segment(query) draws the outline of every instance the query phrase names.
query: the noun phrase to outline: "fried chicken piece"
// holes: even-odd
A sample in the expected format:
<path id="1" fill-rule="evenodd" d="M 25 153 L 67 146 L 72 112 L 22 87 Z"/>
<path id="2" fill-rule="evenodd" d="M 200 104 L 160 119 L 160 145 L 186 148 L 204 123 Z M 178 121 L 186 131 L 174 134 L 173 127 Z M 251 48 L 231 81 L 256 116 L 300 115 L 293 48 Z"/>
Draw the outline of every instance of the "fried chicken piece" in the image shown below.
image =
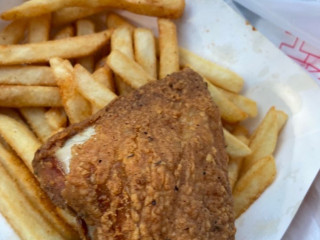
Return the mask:
<path id="1" fill-rule="evenodd" d="M 190 69 L 168 75 L 165 79 L 148 84 L 124 97 L 120 97 L 88 120 L 71 126 L 51 138 L 37 153 L 33 162 L 35 172 L 42 186 L 56 204 L 70 210 L 82 219 L 88 229 L 87 234 L 90 239 L 140 240 L 191 240 L 234 239 L 235 230 L 232 203 L 232 197 L 227 174 L 227 157 L 219 111 L 211 99 L 205 83 L 199 75 Z"/>

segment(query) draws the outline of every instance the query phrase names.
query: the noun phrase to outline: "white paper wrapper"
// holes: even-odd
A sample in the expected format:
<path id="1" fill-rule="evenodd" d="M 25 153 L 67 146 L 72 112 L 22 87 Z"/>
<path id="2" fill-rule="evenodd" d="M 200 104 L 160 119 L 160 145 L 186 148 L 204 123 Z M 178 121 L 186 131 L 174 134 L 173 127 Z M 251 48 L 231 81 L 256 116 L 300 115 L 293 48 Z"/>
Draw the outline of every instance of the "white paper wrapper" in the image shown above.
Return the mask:
<path id="1" fill-rule="evenodd" d="M 295 35 L 300 37 L 314 46 L 320 46 L 319 10 L 320 11 L 320 0 L 261 0 L 257 1 L 253 0 L 234 0 L 254 12 L 273 23 L 289 31 Z"/>
<path id="2" fill-rule="evenodd" d="M 253 31 L 251 26 L 247 25 L 244 19 L 238 15 L 221 0 L 187 0 L 187 7 L 183 18 L 177 21 L 179 33 L 179 39 L 180 45 L 193 51 L 206 58 L 229 68 L 241 75 L 246 80 L 245 94 L 258 102 L 260 113 L 258 119 L 246 123 L 252 129 L 272 105 L 288 113 L 289 119 L 280 137 L 278 147 L 275 154 L 278 172 L 276 180 L 248 210 L 236 221 L 237 231 L 236 237 L 240 240 L 273 239 L 280 239 L 283 235 L 292 220 L 320 167 L 319 157 L 320 153 L 318 139 L 320 128 L 317 119 L 320 119 L 320 113 L 317 109 L 320 102 L 320 90 L 314 81 L 298 66 L 276 48 L 257 31 Z M 146 17 L 141 18 L 131 14 L 126 15 L 143 25 L 155 28 L 155 20 Z M 1 235 L 0 239 L 14 239 L 8 236 Z M 7 229 L 6 225 L 0 225 L 0 229 Z"/>

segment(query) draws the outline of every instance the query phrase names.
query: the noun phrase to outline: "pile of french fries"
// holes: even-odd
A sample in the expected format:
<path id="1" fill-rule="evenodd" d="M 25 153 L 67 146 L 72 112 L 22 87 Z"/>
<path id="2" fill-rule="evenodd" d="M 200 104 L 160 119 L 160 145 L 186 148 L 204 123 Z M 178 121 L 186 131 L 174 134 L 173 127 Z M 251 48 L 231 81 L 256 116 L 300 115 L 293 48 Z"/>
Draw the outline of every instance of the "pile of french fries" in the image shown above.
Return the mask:
<path id="1" fill-rule="evenodd" d="M 31 0 L 2 14 L 2 19 L 13 20 L 0 34 L 0 211 L 22 239 L 78 239 L 76 219 L 64 210 L 55 207 L 40 187 L 33 174 L 32 161 L 36 150 L 51 136 L 71 124 L 79 122 L 100 110 L 120 95 L 124 95 L 148 83 L 164 77 L 185 67 L 190 67 L 202 75 L 207 84 L 211 97 L 219 108 L 223 122 L 226 147 L 229 158 L 229 178 L 233 193 L 235 217 L 239 217 L 263 192 L 276 177 L 276 167 L 273 155 L 276 148 L 278 136 L 287 119 L 287 114 L 272 107 L 252 134 L 240 123 L 246 119 L 256 117 L 258 113 L 256 102 L 240 94 L 244 84 L 243 79 L 235 73 L 215 63 L 206 60 L 178 46 L 176 26 L 169 18 L 181 17 L 184 7 L 184 0 L 169 0 L 157 1 L 153 4 L 146 0 L 91 1 L 81 0 Z M 135 26 L 125 19 L 113 12 L 107 10 L 111 7 L 117 7 L 137 13 L 158 17 L 159 37 L 155 37 L 151 30 Z M 96 32 L 98 26 L 104 25 L 104 30 Z"/>

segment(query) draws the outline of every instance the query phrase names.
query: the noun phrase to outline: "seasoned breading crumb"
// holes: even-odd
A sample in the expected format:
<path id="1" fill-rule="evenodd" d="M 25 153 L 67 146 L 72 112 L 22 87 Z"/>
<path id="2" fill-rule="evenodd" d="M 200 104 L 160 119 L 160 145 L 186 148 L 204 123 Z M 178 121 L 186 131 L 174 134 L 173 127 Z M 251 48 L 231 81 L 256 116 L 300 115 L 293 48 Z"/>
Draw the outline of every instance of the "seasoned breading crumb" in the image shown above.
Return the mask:
<path id="1" fill-rule="evenodd" d="M 219 111 L 213 102 L 201 77 L 189 68 L 180 72 L 172 74 L 162 80 L 148 84 L 124 97 L 119 98 L 87 121 L 72 126 L 52 138 L 37 153 L 33 165 L 43 187 L 58 205 L 71 209 L 86 222 L 92 231 L 93 239 L 137 240 L 141 239 L 160 240 L 213 240 L 234 239 L 235 232 L 231 192 L 227 175 L 227 159 Z M 62 146 L 65 141 L 89 126 L 94 126 L 96 134 L 82 145 L 75 145 L 72 149 L 73 155 L 70 166 L 70 173 L 65 177 L 54 157 L 55 151 Z M 57 179 L 52 179 L 52 171 Z"/>

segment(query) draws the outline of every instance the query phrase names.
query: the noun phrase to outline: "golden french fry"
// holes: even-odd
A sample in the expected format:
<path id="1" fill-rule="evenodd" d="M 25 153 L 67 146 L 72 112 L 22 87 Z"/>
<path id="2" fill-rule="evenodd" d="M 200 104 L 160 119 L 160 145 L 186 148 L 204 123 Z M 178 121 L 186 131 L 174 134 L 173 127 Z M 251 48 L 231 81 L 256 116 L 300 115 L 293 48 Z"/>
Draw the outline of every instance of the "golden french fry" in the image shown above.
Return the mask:
<path id="1" fill-rule="evenodd" d="M 16 20 L 18 21 L 14 21 L 11 23 L 1 31 L 0 36 L 0 45 L 16 44 L 20 42 L 24 37 L 25 31 L 27 25 L 27 21 L 23 20 Z"/>
<path id="2" fill-rule="evenodd" d="M 16 45 L 0 46 L 0 64 L 5 65 L 22 64 L 26 63 L 43 62 L 47 62 L 51 58 L 55 57 L 68 58 L 77 58 L 89 55 L 93 53 L 106 44 L 109 40 L 111 33 L 110 29 L 105 31 L 88 35 L 56 40 L 49 41 L 38 43 L 32 43 L 28 44 Z"/>
<path id="3" fill-rule="evenodd" d="M 115 50 L 110 53 L 110 54 L 107 59 L 107 62 L 108 66 L 128 84 L 132 87 L 134 88 L 138 88 L 142 86 L 151 81 L 155 81 L 155 79 L 146 72 L 145 72 L 141 66 L 131 59 L 119 51 Z"/>
<path id="4" fill-rule="evenodd" d="M 135 26 L 130 23 L 124 18 L 114 13 L 109 13 L 107 16 L 106 20 L 106 24 L 108 28 L 117 28 L 123 26 L 125 26 L 133 31 L 135 27 Z"/>
<path id="5" fill-rule="evenodd" d="M 228 175 L 231 188 L 232 190 L 238 180 L 240 173 L 243 161 L 243 158 L 241 157 L 236 157 L 238 158 L 233 157 L 229 157 L 228 171 Z M 241 125 L 237 125 L 234 130 L 233 133 L 234 136 L 239 140 L 246 145 L 250 144 L 249 143 L 249 139 L 245 136 L 248 132 L 248 130 L 242 126 Z"/>
<path id="6" fill-rule="evenodd" d="M 76 23 L 77 36 L 81 36 L 85 35 L 92 34 L 95 32 L 95 26 L 93 22 L 89 20 L 81 19 L 83 20 L 78 20 Z M 93 72 L 94 66 L 94 57 L 91 55 L 92 56 L 88 56 L 78 59 L 78 63 L 79 63 L 89 71 L 89 72 Z"/>
<path id="7" fill-rule="evenodd" d="M 111 37 L 111 49 L 113 50 L 117 50 L 121 52 L 131 59 L 134 59 L 133 48 L 132 34 L 132 30 L 131 29 L 124 26 L 117 28 L 113 31 L 113 33 Z"/>
<path id="8" fill-rule="evenodd" d="M 56 86 L 56 83 L 54 77 L 50 68 L 45 66 L 16 66 L 8 67 L 10 66 L 6 67 L 0 67 L 0 84 L 7 85 L 23 85 L 52 86 Z"/>
<path id="9" fill-rule="evenodd" d="M 250 169 L 240 178 L 235 186 L 233 192 L 234 206 L 235 218 L 239 217 L 244 211 L 250 207 L 250 206 L 264 191 L 274 180 L 276 175 L 276 167 L 274 159 L 272 156 L 267 156 L 261 159 L 260 159 L 252 165 Z"/>
<path id="10" fill-rule="evenodd" d="M 229 181 L 231 188 L 232 189 L 233 189 L 235 185 L 238 180 L 239 175 L 239 171 L 240 171 L 243 159 L 244 158 L 229 158 L 228 169 L 228 175 Z"/>
<path id="11" fill-rule="evenodd" d="M 12 108 L 0 108 L 0 114 L 2 114 L 10 117 L 23 124 L 25 124 L 24 120 L 22 118 L 17 110 Z M 6 149 L 7 150 L 14 154 L 16 154 L 11 147 L 1 136 L 1 133 L 0 135 L 0 144 L 2 144 Z"/>
<path id="12" fill-rule="evenodd" d="M 36 208 L 48 222 L 52 224 L 55 229 L 58 230 L 61 235 L 67 239 L 77 239 L 79 238 L 76 232 L 58 216 L 57 212 L 55 207 L 47 196 L 42 190 L 38 182 L 32 174 L 24 164 L 12 153 L 0 144 L 0 165 L 2 164 L 5 169 L 12 179 L 14 181 L 15 181 L 20 188 L 21 192 L 26 196 L 32 205 L 32 206 Z"/>
<path id="13" fill-rule="evenodd" d="M 91 107 L 89 102 L 77 91 L 74 77 L 73 68 L 71 64 L 68 60 L 64 60 L 59 58 L 50 58 L 50 64 L 61 92 L 63 104 L 64 107 L 70 122 L 70 123 L 74 123 L 79 122 L 83 120 L 91 115 Z"/>
<path id="14" fill-rule="evenodd" d="M 244 163 L 242 170 L 242 174 L 245 174 L 246 171 L 251 168 L 251 167 L 255 162 L 264 157 L 270 155 L 274 152 L 276 145 L 280 126 L 278 126 L 277 113 L 276 109 L 273 106 L 268 112 L 264 118 L 251 137 L 250 140 L 249 146 L 252 151 L 250 155 L 245 158 Z"/>
<path id="15" fill-rule="evenodd" d="M 248 114 L 248 116 L 252 117 L 256 117 L 258 113 L 257 104 L 256 102 L 242 95 L 241 95 L 227 91 L 223 89 L 219 88 L 220 91 L 231 101 L 242 110 Z"/>
<path id="16" fill-rule="evenodd" d="M 53 240 L 61 240 L 65 239 L 51 224 L 47 222 L 41 214 L 29 201 L 23 194 L 17 184 L 10 176 L 6 171 L 0 163 L 0 211 L 10 224 L 15 230 L 22 240 L 29 240 L 27 239 L 40 240 L 44 239 Z"/>
<path id="17" fill-rule="evenodd" d="M 30 19 L 29 24 L 28 39 L 29 43 L 33 43 L 47 41 L 49 38 L 50 28 L 51 18 L 51 14 L 46 14 L 41 16 L 35 17 Z"/>
<path id="18" fill-rule="evenodd" d="M 223 129 L 224 136 L 226 145 L 227 145 L 226 150 L 229 155 L 234 158 L 247 156 L 251 154 L 251 152 L 252 152 L 250 148 L 236 137 L 234 136 L 229 132 L 225 129 Z"/>
<path id="19" fill-rule="evenodd" d="M 65 27 L 58 32 L 57 32 L 53 38 L 55 40 L 63 39 L 73 37 L 75 35 L 75 31 L 73 26 L 71 25 L 69 25 Z"/>
<path id="20" fill-rule="evenodd" d="M 136 62 L 140 64 L 145 71 L 149 73 L 152 77 L 157 78 L 157 60 L 156 53 L 155 38 L 151 30 L 143 28 L 136 28 L 133 33 L 134 43 L 134 50 L 135 58 Z"/>
<path id="21" fill-rule="evenodd" d="M 52 131 L 57 131 L 61 129 L 62 128 L 66 127 L 67 123 L 67 117 L 65 112 L 63 108 L 52 108 L 45 112 L 45 118 L 50 127 L 54 130 Z"/>
<path id="22" fill-rule="evenodd" d="M 40 141 L 36 137 L 31 131 L 26 124 L 24 124 L 12 118 L 2 114 L 0 114 L 0 134 L 5 140 L 19 156 L 24 162 L 31 172 L 33 173 L 32 162 L 34 155 L 37 150 L 41 145 Z"/>
<path id="23" fill-rule="evenodd" d="M 96 82 L 98 82 L 103 85 L 109 89 L 114 92 L 115 91 L 115 87 L 114 85 L 112 73 L 110 69 L 106 64 L 104 67 L 101 67 L 96 70 L 92 75 L 92 76 Z"/>
<path id="24" fill-rule="evenodd" d="M 127 26 L 122 26 L 120 27 L 115 29 L 112 35 L 111 40 L 111 50 L 118 50 L 129 58 L 133 60 L 134 59 L 133 48 L 132 35 L 132 31 L 131 29 L 126 27 Z M 132 91 L 132 89 L 129 84 L 122 80 L 120 76 L 119 75 L 115 75 L 115 82 L 116 88 L 119 94 L 119 95 L 123 95 L 128 93 L 128 92 Z"/>
<path id="25" fill-rule="evenodd" d="M 33 131 L 39 139 L 43 142 L 45 142 L 48 138 L 54 134 L 53 130 L 50 126 L 45 117 L 46 109 L 44 108 L 36 107 L 38 108 L 29 107 L 27 108 L 21 108 L 20 111 L 21 113 L 28 123 Z"/>
<path id="26" fill-rule="evenodd" d="M 219 91 L 217 87 L 216 87 L 207 80 L 205 79 L 208 85 L 208 89 L 211 96 L 216 105 L 218 106 L 221 114 L 222 119 L 230 123 L 235 123 L 243 120 L 247 118 L 247 114 L 244 112 L 232 102 L 224 95 Z"/>
<path id="27" fill-rule="evenodd" d="M 191 52 L 185 49 L 181 48 L 179 49 L 180 57 L 180 63 L 183 67 L 190 66 L 197 72 L 202 75 L 206 78 L 213 84 L 224 89 L 237 93 L 241 91 L 242 87 L 243 87 L 244 81 L 240 76 L 230 70 L 219 65 L 202 58 Z"/>
<path id="28" fill-rule="evenodd" d="M 70 226 L 73 228 L 71 229 L 79 229 L 80 226 L 79 225 L 77 221 L 77 218 L 69 213 L 67 210 L 62 209 L 58 207 L 55 208 L 57 209 L 55 209 L 59 215 L 60 218 Z M 77 236 L 73 238 L 72 238 L 69 240 L 75 239 L 79 239 L 78 233 Z"/>
<path id="29" fill-rule="evenodd" d="M 53 13 L 52 18 L 52 24 L 54 27 L 59 26 L 76 21 L 76 20 L 84 18 L 106 10 L 106 8 L 100 7 L 93 8 L 83 7 L 67 7 L 62 9 L 61 9 Z"/>
<path id="30" fill-rule="evenodd" d="M 75 6 L 84 7 L 104 7 L 117 8 L 133 12 L 139 14 L 161 17 L 170 18 L 179 18 L 182 14 L 184 10 L 185 4 L 185 0 L 161 0 L 157 1 L 143 0 L 120 0 L 116 1 L 112 0 L 98 0 L 94 1 L 88 0 L 30 0 L 20 5 L 2 13 L 1 17 L 5 20 L 10 20 L 23 18 L 37 16 L 58 10 L 67 7 Z"/>
<path id="31" fill-rule="evenodd" d="M 167 19 L 158 19 L 159 39 L 159 48 L 160 52 L 159 67 L 159 78 L 161 79 L 174 72 L 179 71 L 180 66 L 179 65 L 179 52 L 177 35 L 176 28 L 175 24 L 171 21 Z"/>
<path id="32" fill-rule="evenodd" d="M 101 109 L 107 105 L 117 97 L 113 92 L 103 85 L 98 82 L 96 82 L 89 72 L 84 69 L 81 65 L 77 64 L 74 69 L 75 80 L 77 87 L 78 91 L 97 109 Z"/>
<path id="33" fill-rule="evenodd" d="M 58 87 L 38 86 L 18 86 L 0 85 L 0 106 L 7 107 L 31 107 L 29 106 L 38 107 L 58 107 L 62 106 L 61 98 Z"/>

